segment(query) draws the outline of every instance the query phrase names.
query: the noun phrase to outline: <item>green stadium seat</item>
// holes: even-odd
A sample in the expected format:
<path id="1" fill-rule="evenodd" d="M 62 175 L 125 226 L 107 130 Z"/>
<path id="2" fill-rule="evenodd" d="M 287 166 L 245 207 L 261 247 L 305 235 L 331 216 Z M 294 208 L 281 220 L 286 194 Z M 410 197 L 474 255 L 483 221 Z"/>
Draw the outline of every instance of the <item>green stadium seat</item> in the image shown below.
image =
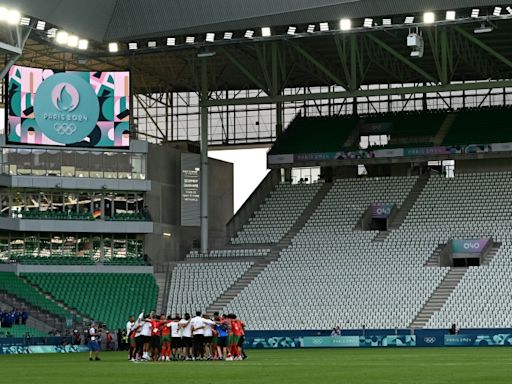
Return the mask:
<path id="1" fill-rule="evenodd" d="M 137 274 L 95 273 L 29 273 L 25 275 L 28 280 L 50 294 L 58 300 L 64 302 L 68 307 L 73 308 L 95 320 L 105 322 L 110 329 L 123 328 L 126 323 L 127 316 L 143 309 L 155 309 L 158 292 L 158 287 L 152 274 Z"/>

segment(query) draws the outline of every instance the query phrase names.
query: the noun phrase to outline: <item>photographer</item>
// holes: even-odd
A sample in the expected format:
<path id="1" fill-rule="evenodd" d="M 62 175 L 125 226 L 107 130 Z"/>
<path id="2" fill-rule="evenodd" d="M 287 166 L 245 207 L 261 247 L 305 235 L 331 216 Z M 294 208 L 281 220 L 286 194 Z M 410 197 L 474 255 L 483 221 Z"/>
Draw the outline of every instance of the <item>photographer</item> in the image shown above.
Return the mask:
<path id="1" fill-rule="evenodd" d="M 98 328 L 96 323 L 92 323 L 91 328 L 90 328 L 88 333 L 90 338 L 89 345 L 89 360 L 93 362 L 93 355 L 95 355 L 94 361 L 100 361 L 99 354 L 101 336 L 101 332 Z"/>

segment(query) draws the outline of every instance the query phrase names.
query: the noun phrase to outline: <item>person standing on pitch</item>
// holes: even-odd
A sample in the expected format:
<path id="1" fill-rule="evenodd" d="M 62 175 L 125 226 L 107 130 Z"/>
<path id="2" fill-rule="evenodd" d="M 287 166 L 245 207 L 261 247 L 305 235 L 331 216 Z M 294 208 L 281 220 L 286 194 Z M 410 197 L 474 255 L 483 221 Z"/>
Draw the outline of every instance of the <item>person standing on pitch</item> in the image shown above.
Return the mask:
<path id="1" fill-rule="evenodd" d="M 101 334 L 97 328 L 97 324 L 96 323 L 92 323 L 88 333 L 90 338 L 89 345 L 89 360 L 93 362 L 93 355 L 95 356 L 94 360 L 98 361 L 100 360 L 99 355 L 99 342 L 101 335 Z"/>
<path id="2" fill-rule="evenodd" d="M 203 359 L 204 355 L 204 341 L 205 323 L 202 317 L 201 311 L 196 311 L 196 317 L 192 318 L 190 322 L 192 326 L 193 342 L 193 355 L 194 359 Z"/>

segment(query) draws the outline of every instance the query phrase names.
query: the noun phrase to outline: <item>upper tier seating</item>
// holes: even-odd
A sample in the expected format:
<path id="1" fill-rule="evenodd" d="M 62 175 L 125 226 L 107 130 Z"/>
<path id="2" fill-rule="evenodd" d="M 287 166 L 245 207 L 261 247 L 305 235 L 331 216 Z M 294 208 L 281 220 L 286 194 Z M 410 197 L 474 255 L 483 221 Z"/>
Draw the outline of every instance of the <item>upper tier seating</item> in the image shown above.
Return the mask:
<path id="1" fill-rule="evenodd" d="M 10 260 L 21 264 L 40 265 L 93 265 L 97 262 L 89 257 L 67 256 L 35 256 L 29 255 L 23 254 L 25 255 L 11 255 Z"/>
<path id="2" fill-rule="evenodd" d="M 46 211 L 30 210 L 26 210 L 21 212 L 21 217 L 24 219 L 36 219 L 59 220 L 92 220 L 94 219 L 91 213 L 85 212 L 82 213 L 70 211 L 52 211 L 50 210 Z"/>
<path id="3" fill-rule="evenodd" d="M 137 315 L 143 308 L 147 311 L 155 310 L 158 293 L 158 287 L 152 274 L 81 273 L 29 273 L 25 276 L 34 284 L 38 286 L 45 292 L 49 293 L 58 300 L 64 302 L 68 307 L 73 308 L 95 320 L 106 323 L 109 329 L 124 328 L 129 315 Z"/>
<path id="4" fill-rule="evenodd" d="M 507 128 L 512 108 L 508 106 L 484 107 L 452 111 L 444 110 L 410 111 L 380 113 L 357 116 L 348 115 L 342 116 L 308 117 L 297 116 L 291 123 L 269 152 L 269 155 L 335 152 L 359 149 L 356 135 L 352 136 L 356 129 L 360 127 L 360 133 L 365 135 L 380 134 L 390 135 L 391 139 L 385 148 L 425 147 L 434 145 L 433 140 L 450 114 L 457 115 L 444 138 L 442 144 L 448 146 L 474 144 L 504 143 L 512 142 L 512 133 Z M 371 125 L 375 130 L 364 131 L 363 127 Z M 354 141 L 349 146 L 346 140 L 353 137 Z M 382 146 L 374 146 L 367 149 L 380 149 Z"/>
<path id="5" fill-rule="evenodd" d="M 490 143 L 512 142 L 512 132 L 508 129 L 510 122 L 510 116 L 512 113 L 512 108 L 508 107 L 495 107 L 493 108 L 478 108 L 461 111 L 457 111 L 457 117 L 443 141 L 443 145 L 485 144 Z"/>
<path id="6" fill-rule="evenodd" d="M 297 116 L 290 124 L 282 136 L 271 149 L 270 154 L 282 154 L 326 152 L 338 152 L 345 142 L 350 136 L 356 127 L 359 120 L 357 117 L 349 116 L 306 117 Z"/>
<path id="7" fill-rule="evenodd" d="M 371 124 L 387 123 L 391 125 L 391 135 L 393 138 L 422 137 L 434 137 L 449 113 L 447 111 L 439 110 L 430 110 L 425 112 L 412 111 L 398 112 L 381 113 L 362 116 L 361 122 Z"/>
<path id="8" fill-rule="evenodd" d="M 187 256 L 187 258 L 232 258 L 255 257 L 262 257 L 267 256 L 271 249 L 262 249 L 236 249 L 214 250 L 210 251 L 207 255 L 203 255 L 197 251 L 191 251 Z"/>
<path id="9" fill-rule="evenodd" d="M 198 310 L 205 311 L 208 307 L 212 303 L 252 266 L 253 262 L 206 262 L 202 263 L 181 263 L 176 266 L 172 272 L 170 286 L 169 298 L 167 311 L 172 314 L 177 313 L 182 315 L 187 312 L 193 314 Z"/>
<path id="10" fill-rule="evenodd" d="M 231 241 L 234 244 L 276 243 L 278 243 L 291 228 L 317 193 L 323 183 L 317 183 L 313 184 L 278 184 L 275 189 L 255 213 L 243 227 Z"/>

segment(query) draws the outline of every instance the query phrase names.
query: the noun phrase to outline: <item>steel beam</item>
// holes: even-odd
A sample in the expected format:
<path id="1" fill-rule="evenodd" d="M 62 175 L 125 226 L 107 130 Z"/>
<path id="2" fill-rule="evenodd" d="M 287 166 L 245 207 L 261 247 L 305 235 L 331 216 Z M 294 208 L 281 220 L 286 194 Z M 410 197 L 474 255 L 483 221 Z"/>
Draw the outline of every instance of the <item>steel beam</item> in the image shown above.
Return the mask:
<path id="1" fill-rule="evenodd" d="M 313 93 L 293 95 L 284 95 L 273 97 L 261 97 L 232 99 L 214 100 L 209 100 L 203 103 L 208 106 L 233 105 L 273 104 L 279 102 L 288 102 L 318 100 L 335 99 L 376 96 L 401 95 L 444 92 L 470 90 L 492 89 L 512 87 L 512 80 L 502 80 L 496 81 L 439 85 L 412 87 L 381 89 L 318 93 Z"/>
<path id="2" fill-rule="evenodd" d="M 260 89 L 264 91 L 266 92 L 264 93 L 270 94 L 269 90 L 255 77 L 249 69 L 248 69 L 224 48 L 220 48 L 219 51 L 223 53 L 230 62 L 237 67 L 244 76 Z"/>
<path id="3" fill-rule="evenodd" d="M 343 86 L 341 87 L 347 88 L 346 84 L 340 79 L 321 63 L 317 60 L 308 52 L 298 44 L 292 43 L 291 46 L 306 59 L 325 75 L 336 85 Z"/>
<path id="4" fill-rule="evenodd" d="M 512 68 L 512 61 L 511 61 L 501 54 L 489 46 L 466 31 L 457 26 L 453 29 L 472 43 L 476 45 L 485 51 L 489 54 L 508 66 Z"/>
<path id="5" fill-rule="evenodd" d="M 436 84 L 440 82 L 417 65 L 397 51 L 376 37 L 372 34 L 367 34 L 367 38 L 372 41 L 387 52 L 404 64 L 422 76 L 430 82 Z"/>

